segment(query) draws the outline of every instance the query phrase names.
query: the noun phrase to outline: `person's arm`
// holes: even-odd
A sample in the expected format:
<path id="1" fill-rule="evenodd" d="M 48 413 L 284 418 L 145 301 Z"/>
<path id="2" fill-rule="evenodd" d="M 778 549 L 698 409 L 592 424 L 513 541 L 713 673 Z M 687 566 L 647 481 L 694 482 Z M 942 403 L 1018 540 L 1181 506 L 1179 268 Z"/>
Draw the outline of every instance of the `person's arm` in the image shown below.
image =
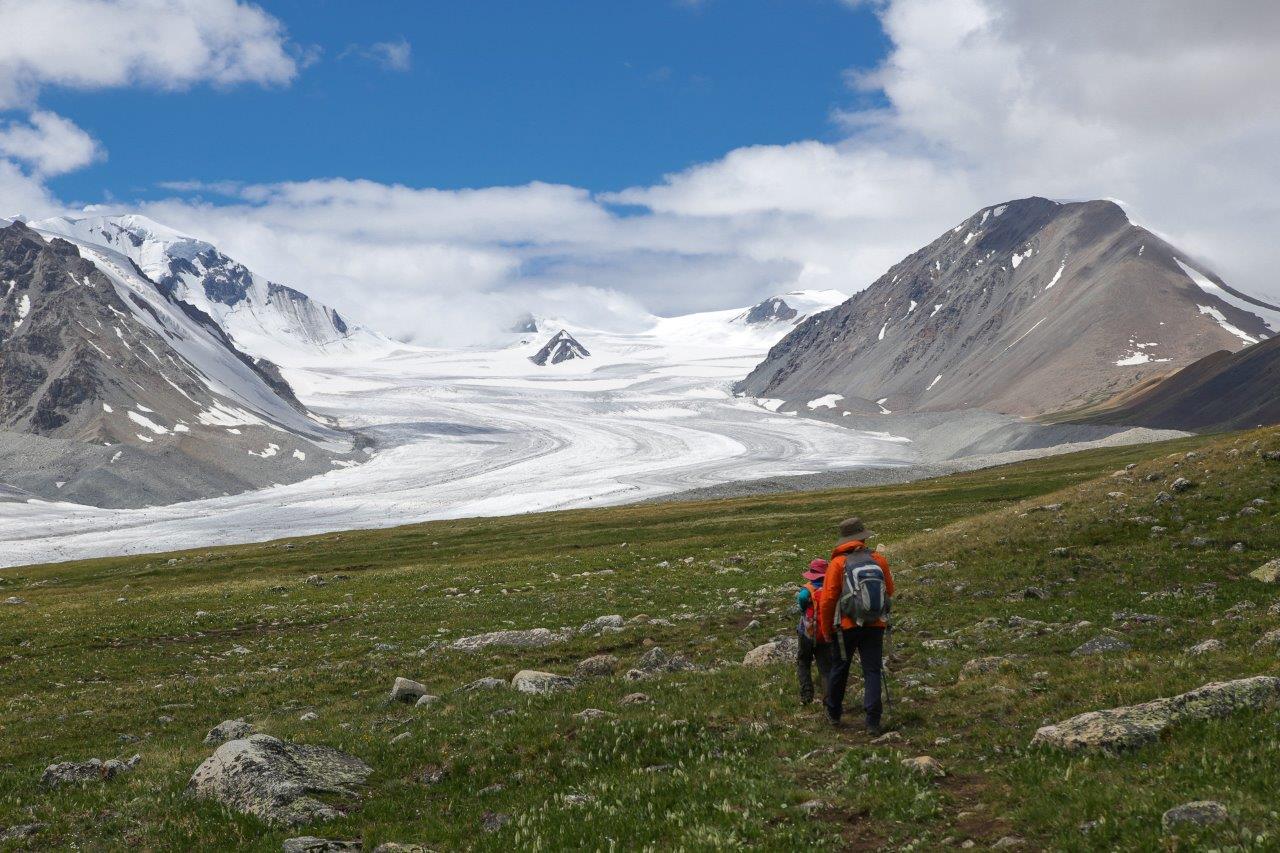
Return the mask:
<path id="1" fill-rule="evenodd" d="M 797 594 L 797 607 L 802 617 L 808 608 L 811 596 L 807 587 L 802 587 Z"/>
<path id="2" fill-rule="evenodd" d="M 835 619 L 835 613 L 841 587 L 844 557 L 840 556 L 832 559 L 828 566 L 823 588 L 824 592 L 819 597 L 819 629 L 822 642 L 833 642 L 836 638 Z"/>

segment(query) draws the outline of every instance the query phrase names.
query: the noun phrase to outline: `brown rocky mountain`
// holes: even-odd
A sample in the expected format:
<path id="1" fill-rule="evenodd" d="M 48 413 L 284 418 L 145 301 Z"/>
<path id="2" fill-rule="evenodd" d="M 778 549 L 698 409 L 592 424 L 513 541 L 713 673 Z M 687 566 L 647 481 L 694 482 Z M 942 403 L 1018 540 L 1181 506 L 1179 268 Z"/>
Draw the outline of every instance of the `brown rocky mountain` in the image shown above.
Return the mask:
<path id="1" fill-rule="evenodd" d="M 109 506 L 127 506 L 215 495 L 299 479 L 325 470 L 353 449 L 352 437 L 309 413 L 295 398 L 273 363 L 241 353 L 209 316 L 164 292 L 123 257 L 105 252 L 90 259 L 78 247 L 62 239 L 48 239 L 18 221 L 0 229 L 0 445 L 0 480 L 39 496 Z"/>
<path id="2" fill-rule="evenodd" d="M 867 288 L 837 307 L 807 319 L 781 341 L 737 389 L 742 393 L 796 402 L 842 394 L 839 405 L 853 412 L 943 411 L 970 408 L 1017 415 L 1038 415 L 1095 404 L 1221 350 L 1235 351 L 1280 329 L 1280 313 L 1231 289 L 1209 271 L 1154 234 L 1131 223 L 1122 209 L 1110 201 L 1061 203 L 1034 197 L 985 208 L 894 266 Z"/>

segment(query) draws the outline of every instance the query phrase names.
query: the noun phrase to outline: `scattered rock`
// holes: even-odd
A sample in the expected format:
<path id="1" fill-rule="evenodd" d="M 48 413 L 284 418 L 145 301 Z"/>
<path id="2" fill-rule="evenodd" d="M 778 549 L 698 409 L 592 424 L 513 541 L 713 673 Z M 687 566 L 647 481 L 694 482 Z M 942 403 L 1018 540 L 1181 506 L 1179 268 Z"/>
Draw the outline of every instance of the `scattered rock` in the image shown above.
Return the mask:
<path id="1" fill-rule="evenodd" d="M 826 807 L 826 803 L 821 800 L 813 799 L 800 804 L 798 808 L 807 815 L 813 815 L 819 812 Z"/>
<path id="2" fill-rule="evenodd" d="M 1026 846 L 1026 840 L 1020 837 L 1011 835 L 1002 837 L 992 845 L 992 849 L 1000 849 L 998 850 L 1022 848 Z"/>
<path id="3" fill-rule="evenodd" d="M 104 762 L 96 758 L 81 762 L 63 762 L 50 765 L 46 768 L 41 777 L 41 783 L 51 787 L 95 781 L 106 781 L 132 769 L 141 761 L 141 756 L 136 754 L 127 761 L 111 759 Z"/>
<path id="4" fill-rule="evenodd" d="M 746 654 L 743 660 L 744 666 L 761 667 L 781 663 L 792 663 L 796 660 L 797 650 L 797 639 L 789 638 L 764 644 L 753 649 Z"/>
<path id="5" fill-rule="evenodd" d="M 341 812 L 316 797 L 325 796 L 353 799 L 373 769 L 355 757 L 330 747 L 296 744 L 260 733 L 249 737 L 225 742 L 196 769 L 187 786 L 193 796 L 214 799 L 235 811 L 256 816 L 269 823 L 292 825 L 338 817 Z"/>
<path id="6" fill-rule="evenodd" d="M 1254 645 L 1254 649 L 1261 651 L 1280 649 L 1280 629 L 1275 629 L 1265 633 Z"/>
<path id="7" fill-rule="evenodd" d="M 396 677 L 388 699 L 389 702 L 400 702 L 408 704 L 415 703 L 418 699 L 427 694 L 427 688 L 421 683 L 402 677 Z"/>
<path id="8" fill-rule="evenodd" d="M 1196 484 L 1190 480 L 1184 477 L 1177 477 L 1170 486 L 1174 492 L 1182 493 L 1194 488 Z"/>
<path id="9" fill-rule="evenodd" d="M 1065 547 L 1058 547 L 1051 549 L 1050 554 L 1051 556 L 1060 558 L 1069 556 L 1069 549 Z"/>
<path id="10" fill-rule="evenodd" d="M 1257 507 L 1251 506 L 1247 506 L 1238 511 L 1237 516 L 1242 517 L 1255 516 L 1261 514 L 1261 512 Z"/>
<path id="11" fill-rule="evenodd" d="M 1185 653 L 1188 655 L 1197 656 L 1219 652 L 1224 648 L 1224 644 L 1220 641 L 1216 639 L 1208 639 L 1192 646 L 1186 649 Z"/>
<path id="12" fill-rule="evenodd" d="M 20 605 L 25 605 L 29 603 L 27 600 L 17 596 L 11 596 L 4 599 L 3 604 L 15 606 Z"/>
<path id="13" fill-rule="evenodd" d="M 417 773 L 415 777 L 419 783 L 426 785 L 434 785 L 440 783 L 447 775 L 447 771 L 444 767 L 434 764 L 429 764 Z"/>
<path id="14" fill-rule="evenodd" d="M 637 663 L 636 670 L 631 671 L 640 673 L 640 677 L 659 672 L 665 672 L 686 671 L 696 669 L 696 665 L 682 654 L 668 655 L 660 646 L 655 646 L 643 654 Z M 631 672 L 627 676 L 631 677 Z"/>
<path id="15" fill-rule="evenodd" d="M 929 756 L 920 756 L 915 758 L 903 759 L 900 764 L 908 769 L 931 777 L 941 777 L 946 774 L 940 762 Z"/>
<path id="16" fill-rule="evenodd" d="M 34 822 L 32 823 L 15 825 L 0 830 L 0 843 L 12 841 L 18 841 L 32 837 L 37 834 L 44 828 L 45 824 L 40 822 Z"/>
<path id="17" fill-rule="evenodd" d="M 1041 588 L 1032 586 L 1025 589 L 1018 596 L 1026 600 L 1044 600 L 1049 598 L 1049 593 L 1045 590 Z"/>
<path id="18" fill-rule="evenodd" d="M 613 715 L 600 709 L 592 708 L 586 708 L 573 716 L 585 722 L 591 721 L 608 717 Z M 630 694 L 634 696 L 644 695 L 642 694 Z"/>
<path id="19" fill-rule="evenodd" d="M 533 694 L 547 694 L 572 689 L 574 685 L 573 678 L 546 672 L 531 670 L 521 670 L 512 679 L 511 684 L 518 692 Z"/>
<path id="20" fill-rule="evenodd" d="M 621 615 L 605 615 L 586 623 L 579 628 L 579 634 L 586 634 L 597 633 L 609 630 L 621 630 L 625 623 Z"/>
<path id="21" fill-rule="evenodd" d="M 456 639 L 448 648 L 457 651 L 476 651 L 496 646 L 506 646 L 518 648 L 538 648 L 565 640 L 572 631 L 565 633 L 553 632 L 546 628 L 535 628 L 527 630 L 504 630 Z"/>
<path id="22" fill-rule="evenodd" d="M 903 739 L 901 733 L 897 731 L 889 731 L 873 739 L 871 743 L 875 745 L 880 745 L 894 743 L 900 743 Z"/>
<path id="23" fill-rule="evenodd" d="M 1131 650 L 1132 645 L 1119 636 L 1109 633 L 1103 633 L 1085 642 L 1071 653 L 1074 656 L 1084 656 L 1119 653 Z"/>
<path id="24" fill-rule="evenodd" d="M 326 839 L 310 836 L 304 836 L 287 839 L 283 843 L 283 853 L 342 853 L 342 851 L 359 851 L 363 849 L 362 842 L 358 840 L 340 840 Z"/>
<path id="25" fill-rule="evenodd" d="M 494 677 L 485 677 L 467 684 L 457 690 L 460 692 L 470 692 L 480 690 L 500 689 L 508 687 L 508 682 Z"/>
<path id="26" fill-rule="evenodd" d="M 1280 678 L 1257 676 L 1226 682 L 1214 682 L 1183 694 L 1140 704 L 1084 713 L 1058 723 L 1040 728 L 1032 740 L 1032 746 L 1049 746 L 1075 752 L 1091 750 L 1114 751 L 1137 748 L 1155 740 L 1166 730 L 1184 720 L 1225 717 L 1239 710 L 1274 707 L 1280 700 Z"/>
<path id="27" fill-rule="evenodd" d="M 254 733 L 255 728 L 243 719 L 226 720 L 212 728 L 206 735 L 203 741 L 205 745 L 219 745 L 228 741 L 245 738 Z"/>
<path id="28" fill-rule="evenodd" d="M 318 718 L 318 714 L 313 711 L 309 711 L 299 716 L 299 720 L 303 722 L 309 722 L 314 721 Z"/>
<path id="29" fill-rule="evenodd" d="M 417 844 L 407 844 L 396 842 L 385 842 L 374 848 L 373 853 L 431 853 L 430 848 Z"/>
<path id="30" fill-rule="evenodd" d="M 599 654 L 581 661 L 575 666 L 573 674 L 576 679 L 603 677 L 613 675 L 619 667 L 619 661 L 616 656 L 609 654 Z"/>
<path id="31" fill-rule="evenodd" d="M 980 675 L 994 673 L 1008 666 L 1009 662 L 1004 656 L 987 656 L 973 659 L 967 662 L 962 667 L 958 678 L 963 681 Z"/>
<path id="32" fill-rule="evenodd" d="M 405 731 L 394 736 L 389 743 L 392 745 L 402 742 L 411 738 L 411 732 Z"/>
<path id="33" fill-rule="evenodd" d="M 620 704 L 626 705 L 641 704 L 645 704 L 651 702 L 650 697 L 646 694 L 637 692 L 626 695 L 620 700 Z"/>
<path id="34" fill-rule="evenodd" d="M 1165 831 L 1173 831 L 1178 827 L 1182 825 L 1205 826 L 1224 822 L 1228 820 L 1229 814 L 1225 806 L 1215 801 L 1193 801 L 1175 807 L 1165 812 L 1162 817 L 1162 825 Z"/>
<path id="35" fill-rule="evenodd" d="M 490 811 L 486 811 L 482 817 L 482 826 L 485 832 L 496 832 L 512 821 L 512 817 L 508 814 Z"/>
<path id="36" fill-rule="evenodd" d="M 327 582 L 319 575 L 310 575 L 305 579 L 305 583 L 312 586 L 319 587 L 326 585 Z"/>
<path id="37" fill-rule="evenodd" d="M 1270 561 L 1250 573 L 1250 577 L 1265 583 L 1276 583 L 1280 582 L 1280 557 Z"/>
<path id="38" fill-rule="evenodd" d="M 431 694 L 425 694 L 417 698 L 414 706 L 420 708 L 429 706 L 440 700 L 439 697 Z"/>

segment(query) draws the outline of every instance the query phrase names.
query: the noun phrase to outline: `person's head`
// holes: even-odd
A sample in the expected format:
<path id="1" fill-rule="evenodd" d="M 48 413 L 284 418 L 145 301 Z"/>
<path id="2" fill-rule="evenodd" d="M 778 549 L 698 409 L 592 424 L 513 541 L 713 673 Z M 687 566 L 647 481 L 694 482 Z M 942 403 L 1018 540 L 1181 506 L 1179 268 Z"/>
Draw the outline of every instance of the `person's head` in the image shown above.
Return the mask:
<path id="1" fill-rule="evenodd" d="M 851 517 L 841 522 L 838 529 L 839 537 L 841 542 L 856 541 L 867 541 L 873 534 L 865 526 L 862 520 L 857 517 Z"/>
<path id="2" fill-rule="evenodd" d="M 824 578 L 828 567 L 828 560 L 816 557 L 809 565 L 808 569 L 803 576 L 806 580 L 813 581 L 819 580 Z"/>

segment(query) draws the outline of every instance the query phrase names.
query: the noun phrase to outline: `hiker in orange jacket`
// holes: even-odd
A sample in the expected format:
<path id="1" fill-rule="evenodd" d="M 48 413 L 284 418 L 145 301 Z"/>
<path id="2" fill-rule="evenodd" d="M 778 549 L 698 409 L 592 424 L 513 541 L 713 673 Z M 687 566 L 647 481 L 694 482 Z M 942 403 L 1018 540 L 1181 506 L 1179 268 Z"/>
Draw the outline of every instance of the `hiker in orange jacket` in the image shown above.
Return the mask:
<path id="1" fill-rule="evenodd" d="M 837 626 L 835 622 L 838 600 L 843 587 L 846 556 L 854 552 L 868 550 L 867 541 L 872 535 L 859 518 L 850 518 L 840 524 L 838 542 L 828 566 L 824 587 L 826 593 L 820 597 L 818 632 L 820 642 L 834 643 L 833 665 L 824 706 L 831 725 L 840 726 L 843 712 L 843 701 L 854 651 L 858 652 L 864 681 L 863 705 L 867 729 L 873 734 L 879 734 L 882 709 L 881 690 L 883 643 L 886 624 L 883 619 L 866 626 L 858 626 L 845 615 Z M 869 557 L 882 569 L 886 594 L 892 599 L 895 589 L 887 559 L 879 553 L 871 552 Z"/>

